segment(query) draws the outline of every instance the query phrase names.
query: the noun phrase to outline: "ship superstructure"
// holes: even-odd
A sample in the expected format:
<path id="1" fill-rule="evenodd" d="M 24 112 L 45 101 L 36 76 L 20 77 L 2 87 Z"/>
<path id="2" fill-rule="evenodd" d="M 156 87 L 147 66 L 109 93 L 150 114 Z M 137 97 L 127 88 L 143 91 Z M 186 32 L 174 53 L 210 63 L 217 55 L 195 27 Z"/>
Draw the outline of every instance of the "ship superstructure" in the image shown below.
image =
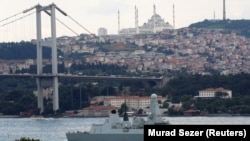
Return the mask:
<path id="1" fill-rule="evenodd" d="M 82 131 L 70 132 L 66 133 L 67 139 L 69 141 L 111 141 L 109 140 L 116 141 L 143 141 L 143 136 L 144 128 L 143 130 L 144 125 L 168 125 L 169 123 L 168 121 L 164 121 L 161 115 L 156 93 L 151 95 L 150 106 L 150 112 L 146 120 L 142 117 L 133 117 L 131 123 L 129 120 L 127 113 L 125 112 L 124 116 L 122 121 L 117 112 L 117 111 L 113 110 L 110 115 L 108 119 L 107 118 L 103 124 L 93 124 L 90 131 L 80 132 Z"/>

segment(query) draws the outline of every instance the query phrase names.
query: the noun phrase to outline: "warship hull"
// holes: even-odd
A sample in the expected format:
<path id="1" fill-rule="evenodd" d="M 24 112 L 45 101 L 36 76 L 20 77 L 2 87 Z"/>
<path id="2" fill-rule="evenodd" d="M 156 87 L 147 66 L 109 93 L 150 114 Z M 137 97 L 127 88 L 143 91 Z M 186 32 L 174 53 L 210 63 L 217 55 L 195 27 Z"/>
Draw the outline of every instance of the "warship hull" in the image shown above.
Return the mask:
<path id="1" fill-rule="evenodd" d="M 76 133 L 73 133 L 65 135 L 67 136 L 68 141 L 143 141 L 143 134 L 135 134 L 131 133 L 121 134 L 92 134 Z"/>
<path id="2" fill-rule="evenodd" d="M 123 122 L 118 115 L 116 110 L 112 110 L 110 115 L 108 119 L 107 118 L 103 124 L 92 124 L 91 129 L 90 131 L 86 132 L 70 132 L 66 133 L 67 140 L 70 141 L 144 141 L 144 125 L 166 125 L 170 123 L 164 121 L 161 116 L 158 102 L 156 93 L 151 95 L 150 108 L 150 113 L 148 116 L 146 122 L 143 118 L 139 117 L 133 117 L 133 119 L 131 123 L 129 120 L 128 115 L 125 111 L 123 119 Z"/>

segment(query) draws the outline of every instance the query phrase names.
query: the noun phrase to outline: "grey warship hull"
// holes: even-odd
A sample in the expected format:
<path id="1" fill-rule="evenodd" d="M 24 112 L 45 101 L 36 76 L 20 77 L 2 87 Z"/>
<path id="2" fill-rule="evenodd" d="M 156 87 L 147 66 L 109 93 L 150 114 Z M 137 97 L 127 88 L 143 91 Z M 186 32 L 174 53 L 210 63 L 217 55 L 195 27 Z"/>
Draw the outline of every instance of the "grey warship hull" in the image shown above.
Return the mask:
<path id="1" fill-rule="evenodd" d="M 150 106 L 150 113 L 148 116 L 146 122 L 143 118 L 137 117 L 133 117 L 133 118 L 132 122 L 129 121 L 127 113 L 125 111 L 124 117 L 122 122 L 120 118 L 115 110 L 111 111 L 109 118 L 105 120 L 106 121 L 102 124 L 92 124 L 91 129 L 90 131 L 86 132 L 70 132 L 66 133 L 66 138 L 67 136 L 68 141 L 143 141 L 144 139 L 144 125 L 153 125 L 155 124 L 168 125 L 169 123 L 163 120 L 160 114 L 159 106 L 158 104 L 157 95 L 152 93 L 151 97 Z"/>
<path id="2" fill-rule="evenodd" d="M 121 134 L 89 134 L 79 133 L 76 133 L 72 134 L 68 134 L 66 135 L 68 140 L 69 141 L 143 141 L 143 134 L 135 134 L 131 133 Z"/>

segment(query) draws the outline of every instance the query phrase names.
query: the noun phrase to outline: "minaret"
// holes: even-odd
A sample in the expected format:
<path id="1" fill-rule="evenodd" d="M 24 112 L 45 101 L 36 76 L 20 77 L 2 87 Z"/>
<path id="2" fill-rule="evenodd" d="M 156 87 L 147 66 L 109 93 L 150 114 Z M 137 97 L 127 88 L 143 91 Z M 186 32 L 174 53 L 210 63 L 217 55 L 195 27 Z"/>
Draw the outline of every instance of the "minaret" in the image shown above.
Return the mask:
<path id="1" fill-rule="evenodd" d="M 156 33 L 155 22 L 156 9 L 155 4 L 153 6 L 153 14 L 154 26 L 153 24 L 154 28 L 153 26 L 153 32 Z"/>
<path id="2" fill-rule="evenodd" d="M 136 6 L 135 7 L 135 24 L 136 34 L 140 33 L 139 32 L 138 23 L 138 10 Z"/>
<path id="3" fill-rule="evenodd" d="M 120 13 L 118 9 L 118 36 L 120 32 Z"/>
<path id="4" fill-rule="evenodd" d="M 173 3 L 173 29 L 175 29 L 175 7 Z"/>
<path id="5" fill-rule="evenodd" d="M 225 0 L 223 0 L 223 20 L 226 20 L 226 5 Z"/>
<path id="6" fill-rule="evenodd" d="M 153 9 L 153 13 L 155 16 L 156 12 L 156 8 L 154 3 Z"/>

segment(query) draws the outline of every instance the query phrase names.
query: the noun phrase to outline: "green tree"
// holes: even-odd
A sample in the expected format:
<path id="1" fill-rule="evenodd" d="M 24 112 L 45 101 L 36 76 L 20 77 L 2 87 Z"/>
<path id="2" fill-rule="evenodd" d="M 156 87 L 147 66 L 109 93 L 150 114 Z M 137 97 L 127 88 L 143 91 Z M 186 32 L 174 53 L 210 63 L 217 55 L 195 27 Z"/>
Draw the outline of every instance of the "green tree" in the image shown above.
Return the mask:
<path id="1" fill-rule="evenodd" d="M 216 92 L 215 95 L 215 97 L 223 98 L 228 96 L 228 93 L 224 92 Z"/>

